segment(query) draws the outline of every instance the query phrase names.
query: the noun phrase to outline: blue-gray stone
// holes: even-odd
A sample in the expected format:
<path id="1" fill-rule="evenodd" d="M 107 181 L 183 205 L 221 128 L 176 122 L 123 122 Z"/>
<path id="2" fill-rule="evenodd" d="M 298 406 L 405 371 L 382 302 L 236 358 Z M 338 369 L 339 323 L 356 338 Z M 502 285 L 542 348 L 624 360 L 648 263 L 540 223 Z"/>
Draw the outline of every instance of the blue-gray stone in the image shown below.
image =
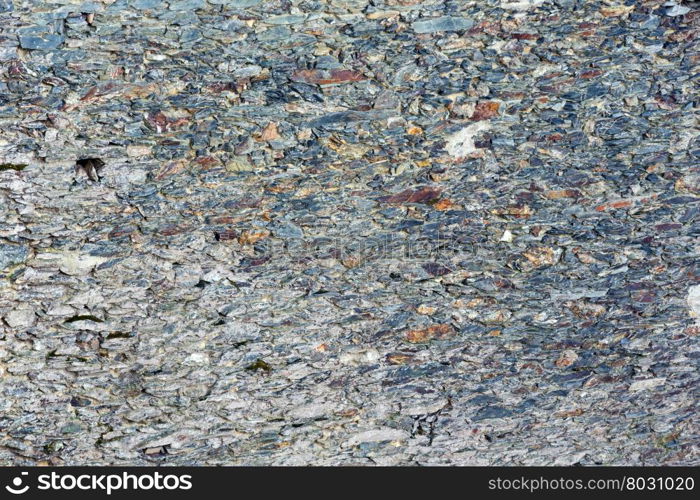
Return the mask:
<path id="1" fill-rule="evenodd" d="M 0 244 L 0 270 L 3 270 L 13 265 L 23 262 L 27 257 L 29 252 L 28 247 L 18 245 Z"/>
<path id="2" fill-rule="evenodd" d="M 0 12 L 9 12 L 13 10 L 13 4 L 12 0 L 0 0 Z"/>
<path id="3" fill-rule="evenodd" d="M 660 17 L 655 15 L 651 15 L 640 25 L 644 29 L 653 30 L 657 28 L 659 26 L 660 22 Z"/>
<path id="4" fill-rule="evenodd" d="M 169 9 L 173 11 L 184 11 L 200 9 L 204 8 L 206 5 L 206 0 L 177 0 L 169 2 Z"/>
<path id="5" fill-rule="evenodd" d="M 272 41 L 276 43 L 281 39 L 289 40 L 292 35 L 291 30 L 287 27 L 279 25 L 267 30 L 260 33 L 256 38 L 260 41 Z"/>
<path id="6" fill-rule="evenodd" d="M 64 39 L 63 36 L 56 34 L 44 34 L 40 35 L 20 35 L 19 42 L 20 40 L 20 45 L 23 49 L 32 50 L 55 50 L 61 45 Z"/>
<path id="7" fill-rule="evenodd" d="M 671 5 L 665 12 L 666 15 L 671 17 L 682 16 L 691 11 L 690 7 L 679 5 Z"/>
<path id="8" fill-rule="evenodd" d="M 583 370 L 579 371 L 552 376 L 552 382 L 564 387 L 571 388 L 579 387 L 589 378 L 591 374 L 591 370 Z"/>
<path id="9" fill-rule="evenodd" d="M 202 34 L 200 30 L 192 28 L 188 28 L 183 30 L 179 40 L 184 43 L 193 41 L 198 40 L 202 38 Z"/>
<path id="10" fill-rule="evenodd" d="M 481 394 L 476 396 L 469 400 L 469 405 L 486 405 L 494 403 L 500 402 L 500 400 L 492 395 Z"/>
<path id="11" fill-rule="evenodd" d="M 274 236 L 281 238 L 303 238 L 303 232 L 301 228 L 292 223 L 283 223 L 273 230 Z"/>
<path id="12" fill-rule="evenodd" d="M 210 0 L 210 3 L 223 5 L 227 7 L 236 8 L 245 8 L 253 6 L 258 4 L 263 0 Z"/>
<path id="13" fill-rule="evenodd" d="M 497 137 L 492 139 L 492 146 L 497 147 L 514 147 L 516 142 L 512 139 L 514 138 L 505 137 Z"/>
<path id="14" fill-rule="evenodd" d="M 18 29 L 17 32 L 20 36 L 39 35 L 46 34 L 48 29 L 45 25 L 31 25 Z M 45 20 L 47 23 L 51 21 Z"/>
<path id="15" fill-rule="evenodd" d="M 496 418 L 503 418 L 508 417 L 513 415 L 513 411 L 509 409 L 499 406 L 486 406 L 477 411 L 475 415 L 472 417 L 472 421 L 477 421 Z"/>
<path id="16" fill-rule="evenodd" d="M 428 33 L 458 31 L 469 29 L 474 25 L 474 21 L 468 18 L 443 16 L 436 18 L 417 21 L 411 25 L 416 33 Z"/>
<path id="17" fill-rule="evenodd" d="M 163 0 L 129 0 L 129 6 L 139 10 L 154 9 L 164 7 L 164 3 Z"/>
<path id="18" fill-rule="evenodd" d="M 304 15 L 293 15 L 285 15 L 273 16 L 263 20 L 268 24 L 282 25 L 289 24 L 296 24 L 302 22 L 308 18 Z"/>
<path id="19" fill-rule="evenodd" d="M 17 52 L 17 48 L 15 47 L 0 47 L 0 61 L 7 61 L 11 59 L 15 59 L 18 57 Z"/>

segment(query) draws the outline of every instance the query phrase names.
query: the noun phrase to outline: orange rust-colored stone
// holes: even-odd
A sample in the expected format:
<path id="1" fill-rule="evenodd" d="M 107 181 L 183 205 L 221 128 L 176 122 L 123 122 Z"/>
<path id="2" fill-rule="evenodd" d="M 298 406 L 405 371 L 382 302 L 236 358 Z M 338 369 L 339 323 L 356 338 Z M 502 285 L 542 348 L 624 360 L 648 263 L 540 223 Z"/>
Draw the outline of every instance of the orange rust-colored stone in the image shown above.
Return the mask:
<path id="1" fill-rule="evenodd" d="M 612 202 L 605 204 L 600 205 L 596 207 L 596 211 L 604 211 L 610 209 L 627 208 L 632 206 L 632 201 L 628 200 L 617 200 L 619 201 Z"/>
<path id="2" fill-rule="evenodd" d="M 238 236 L 238 240 L 239 244 L 244 245 L 253 245 L 258 241 L 270 235 L 269 231 L 249 231 L 245 230 Z"/>
<path id="3" fill-rule="evenodd" d="M 452 337 L 456 333 L 453 327 L 448 324 L 437 324 L 425 328 L 409 330 L 406 334 L 406 340 L 411 343 L 424 343 L 433 340 L 440 340 Z"/>
<path id="4" fill-rule="evenodd" d="M 450 209 L 450 208 L 454 207 L 454 203 L 450 200 L 446 198 L 444 198 L 439 200 L 432 206 L 437 210 L 442 211 Z"/>
<path id="5" fill-rule="evenodd" d="M 274 122 L 269 122 L 262 131 L 259 138 L 263 141 L 271 141 L 279 138 L 279 132 L 278 134 L 277 124 Z"/>
<path id="6" fill-rule="evenodd" d="M 500 103 L 495 101 L 482 101 L 477 104 L 473 113 L 470 119 L 474 121 L 479 121 L 489 119 L 497 115 L 500 107 Z"/>
<path id="7" fill-rule="evenodd" d="M 413 359 L 412 355 L 400 353 L 390 353 L 385 358 L 387 362 L 392 365 L 402 365 L 410 363 Z"/>
<path id="8" fill-rule="evenodd" d="M 581 194 L 578 190 L 570 189 L 565 190 L 555 190 L 549 191 L 545 193 L 545 197 L 549 199 L 576 198 L 580 198 Z"/>

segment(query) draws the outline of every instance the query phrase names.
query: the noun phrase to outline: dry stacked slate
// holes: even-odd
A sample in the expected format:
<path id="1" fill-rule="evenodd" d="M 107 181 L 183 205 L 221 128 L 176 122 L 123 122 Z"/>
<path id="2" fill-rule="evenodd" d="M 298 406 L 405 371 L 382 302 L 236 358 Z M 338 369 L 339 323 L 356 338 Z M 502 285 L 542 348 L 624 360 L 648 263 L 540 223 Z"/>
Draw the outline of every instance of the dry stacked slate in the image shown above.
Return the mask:
<path id="1" fill-rule="evenodd" d="M 699 136 L 700 8 L 693 2 L 602 0 L 0 0 L 0 464 L 236 464 L 691 465 L 700 463 L 698 405 L 700 310 L 700 140 Z"/>

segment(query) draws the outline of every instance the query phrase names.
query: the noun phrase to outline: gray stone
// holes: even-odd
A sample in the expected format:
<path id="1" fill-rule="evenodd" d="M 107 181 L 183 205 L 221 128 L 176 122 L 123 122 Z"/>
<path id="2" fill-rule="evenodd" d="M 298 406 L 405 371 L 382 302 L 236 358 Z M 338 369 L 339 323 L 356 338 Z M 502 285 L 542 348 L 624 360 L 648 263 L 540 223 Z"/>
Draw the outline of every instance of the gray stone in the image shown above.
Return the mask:
<path id="1" fill-rule="evenodd" d="M 43 34 L 41 35 L 28 35 L 20 36 L 19 41 L 20 41 L 20 45 L 23 49 L 32 50 L 55 50 L 62 44 L 64 40 L 63 36 L 56 34 Z"/>
<path id="2" fill-rule="evenodd" d="M 28 305 L 22 305 L 4 315 L 4 320 L 9 326 L 16 329 L 28 328 L 34 325 L 36 321 L 36 315 L 32 308 Z"/>
<path id="3" fill-rule="evenodd" d="M 665 12 L 666 15 L 671 17 L 682 16 L 691 11 L 690 7 L 679 5 L 675 4 L 677 5 L 673 5 L 668 9 Z"/>
<path id="4" fill-rule="evenodd" d="M 165 6 L 165 2 L 162 0 L 129 0 L 129 4 L 132 8 L 143 10 L 150 9 L 154 9 L 161 8 Z"/>
<path id="5" fill-rule="evenodd" d="M 292 223 L 282 223 L 273 229 L 274 236 L 281 238 L 303 238 L 304 234 L 302 229 L 298 226 Z"/>
<path id="6" fill-rule="evenodd" d="M 260 4 L 262 0 L 209 0 L 210 3 L 218 5 L 223 5 L 227 7 L 234 8 L 245 8 L 254 6 Z"/>
<path id="7" fill-rule="evenodd" d="M 426 33 L 446 32 L 467 30 L 474 25 L 474 20 L 466 18 L 445 16 L 436 18 L 420 20 L 411 24 L 414 31 L 421 34 Z"/>
<path id="8" fill-rule="evenodd" d="M 2 12 L 0 109 L 0 463 L 10 465 L 485 465 L 700 465 L 698 408 L 700 301 L 697 264 L 700 193 L 696 38 L 692 2 L 589 2 L 581 0 L 494 0 L 487 2 L 367 0 L 14 0 L 12 13 Z M 66 37 L 47 53 L 46 35 Z M 104 165 L 90 175 L 84 166 L 97 160 Z"/>
<path id="9" fill-rule="evenodd" d="M 0 243 L 0 271 L 17 264 L 24 262 L 29 253 L 28 247 L 24 245 L 17 245 Z"/>
<path id="10" fill-rule="evenodd" d="M 202 9 L 206 5 L 206 0 L 174 0 L 169 2 L 169 9 L 175 11 L 187 11 L 191 10 Z"/>
<path id="11" fill-rule="evenodd" d="M 478 421 L 492 419 L 509 417 L 513 415 L 513 411 L 509 409 L 499 406 L 487 406 L 477 411 L 477 412 L 472 418 L 473 421 Z"/>

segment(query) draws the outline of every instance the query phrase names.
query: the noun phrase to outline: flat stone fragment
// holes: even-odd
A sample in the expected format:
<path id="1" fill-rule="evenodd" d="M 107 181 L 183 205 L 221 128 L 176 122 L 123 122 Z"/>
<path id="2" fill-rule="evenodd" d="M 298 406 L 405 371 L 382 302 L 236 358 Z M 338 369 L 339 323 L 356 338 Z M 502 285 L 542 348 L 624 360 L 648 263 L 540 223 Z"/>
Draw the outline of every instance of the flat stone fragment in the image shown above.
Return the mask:
<path id="1" fill-rule="evenodd" d="M 682 16 L 686 14 L 691 11 L 691 8 L 686 6 L 675 4 L 677 5 L 673 5 L 665 11 L 665 15 L 671 17 Z"/>
<path id="2" fill-rule="evenodd" d="M 652 389 L 665 384 L 666 379 L 662 377 L 663 378 L 654 378 L 643 380 L 636 381 L 631 384 L 628 390 L 631 392 L 635 392 Z"/>
<path id="3" fill-rule="evenodd" d="M 19 37 L 20 46 L 24 49 L 31 50 L 55 50 L 62 44 L 64 40 L 63 36 L 56 34 L 44 34 L 42 35 L 23 35 Z"/>
<path id="4" fill-rule="evenodd" d="M 417 33 L 429 33 L 444 32 L 461 31 L 469 29 L 474 25 L 474 21 L 468 18 L 444 16 L 440 17 L 412 22 L 412 29 Z"/>
<path id="5" fill-rule="evenodd" d="M 251 7 L 261 3 L 263 0 L 207 0 L 211 3 L 217 5 L 223 5 L 227 7 L 236 8 L 242 8 Z"/>
<path id="6" fill-rule="evenodd" d="M 509 10 L 520 11 L 525 11 L 543 4 L 546 0 L 502 0 L 500 3 L 501 8 Z"/>
<path id="7" fill-rule="evenodd" d="M 445 148 L 450 155 L 456 158 L 464 158 L 477 150 L 475 142 L 475 138 L 480 134 L 492 128 L 486 121 L 479 121 L 460 130 L 448 137 Z"/>
<path id="8" fill-rule="evenodd" d="M 29 328 L 35 324 L 36 320 L 36 316 L 34 310 L 28 306 L 22 306 L 11 311 L 4 315 L 5 322 L 11 327 L 17 329 Z"/>
<path id="9" fill-rule="evenodd" d="M 170 0 L 168 3 L 170 10 L 176 11 L 180 11 L 200 9 L 206 6 L 206 0 Z"/>
<path id="10" fill-rule="evenodd" d="M 301 15 L 280 15 L 270 17 L 264 20 L 265 23 L 276 25 L 296 24 L 302 22 L 306 20 L 307 16 Z"/>
<path id="11" fill-rule="evenodd" d="M 690 309 L 690 315 L 698 319 L 700 322 L 700 285 L 696 285 L 688 288 L 687 301 L 688 305 Z"/>
<path id="12" fill-rule="evenodd" d="M 163 6 L 164 2 L 163 0 L 128 0 L 130 6 L 136 9 L 154 9 Z"/>
<path id="13" fill-rule="evenodd" d="M 29 247 L 22 245 L 16 245 L 0 243 L 0 270 L 3 270 L 14 265 L 24 262 L 29 254 Z"/>
<path id="14" fill-rule="evenodd" d="M 422 343 L 437 339 L 438 340 L 450 338 L 455 334 L 454 328 L 450 325 L 444 324 L 439 324 L 423 328 L 410 330 L 405 334 L 407 342 L 414 343 Z"/>
<path id="15" fill-rule="evenodd" d="M 513 415 L 513 411 L 507 408 L 499 406 L 486 406 L 478 411 L 471 419 L 476 422 L 484 420 L 488 420 L 493 419 L 510 417 Z"/>
<path id="16" fill-rule="evenodd" d="M 384 442 L 402 440 L 408 438 L 408 434 L 404 431 L 396 429 L 384 428 L 385 429 L 380 429 L 365 431 L 352 436 L 347 442 L 348 446 L 353 446 L 364 443 Z"/>
<path id="17" fill-rule="evenodd" d="M 292 223 L 284 223 L 273 229 L 273 236 L 280 238 L 285 238 L 298 239 L 303 237 L 304 235 L 302 228 Z"/>

